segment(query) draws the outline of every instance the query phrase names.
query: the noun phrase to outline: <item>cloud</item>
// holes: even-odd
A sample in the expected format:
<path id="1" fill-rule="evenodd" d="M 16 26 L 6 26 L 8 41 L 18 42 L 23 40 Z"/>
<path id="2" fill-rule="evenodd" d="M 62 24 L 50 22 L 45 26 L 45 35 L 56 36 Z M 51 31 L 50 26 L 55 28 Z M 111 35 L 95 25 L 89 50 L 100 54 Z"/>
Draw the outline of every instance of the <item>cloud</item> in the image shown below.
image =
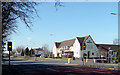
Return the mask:
<path id="1" fill-rule="evenodd" d="M 27 37 L 27 40 L 30 41 L 33 39 L 31 37 Z"/>

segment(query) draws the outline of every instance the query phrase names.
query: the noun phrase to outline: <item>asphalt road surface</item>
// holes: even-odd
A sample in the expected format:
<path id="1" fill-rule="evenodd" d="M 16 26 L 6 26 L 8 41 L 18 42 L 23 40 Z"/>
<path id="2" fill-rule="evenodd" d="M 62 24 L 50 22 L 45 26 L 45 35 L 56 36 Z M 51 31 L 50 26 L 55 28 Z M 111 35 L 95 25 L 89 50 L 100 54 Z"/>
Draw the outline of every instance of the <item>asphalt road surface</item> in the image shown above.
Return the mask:
<path id="1" fill-rule="evenodd" d="M 19 58 L 11 58 L 11 64 L 9 67 L 8 63 L 7 59 L 8 61 L 7 57 L 2 64 L 3 64 L 2 67 L 3 68 L 2 71 L 2 75 L 44 75 L 42 74 L 47 75 L 52 75 L 50 74 L 55 75 L 81 75 L 79 74 L 86 75 L 120 75 L 120 72 L 115 70 L 113 70 L 102 68 L 97 68 L 80 65 L 74 64 L 67 64 L 67 61 L 66 60 L 58 59 L 47 59 L 43 58 L 38 61 L 30 60 Z"/>

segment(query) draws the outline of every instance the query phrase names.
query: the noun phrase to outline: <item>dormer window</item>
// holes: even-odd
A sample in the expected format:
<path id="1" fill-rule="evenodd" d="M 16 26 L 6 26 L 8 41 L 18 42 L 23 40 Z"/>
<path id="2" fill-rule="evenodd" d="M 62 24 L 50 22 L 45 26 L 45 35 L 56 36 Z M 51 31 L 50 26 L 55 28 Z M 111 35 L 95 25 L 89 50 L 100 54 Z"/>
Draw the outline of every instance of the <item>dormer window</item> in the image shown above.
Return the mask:
<path id="1" fill-rule="evenodd" d="M 87 42 L 88 43 L 92 43 L 89 39 Z"/>
<path id="2" fill-rule="evenodd" d="M 65 46 L 62 48 L 65 49 Z"/>
<path id="3" fill-rule="evenodd" d="M 68 46 L 66 46 L 66 49 L 68 49 Z"/>

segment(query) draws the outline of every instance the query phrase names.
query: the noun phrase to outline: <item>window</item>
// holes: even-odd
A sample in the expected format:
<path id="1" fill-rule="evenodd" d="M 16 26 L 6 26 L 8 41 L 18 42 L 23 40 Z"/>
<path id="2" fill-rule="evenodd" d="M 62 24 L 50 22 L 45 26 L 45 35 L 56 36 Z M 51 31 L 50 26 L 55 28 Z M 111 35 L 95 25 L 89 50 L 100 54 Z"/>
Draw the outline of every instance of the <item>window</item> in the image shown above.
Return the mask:
<path id="1" fill-rule="evenodd" d="M 91 54 L 94 55 L 94 53 Z"/>
<path id="2" fill-rule="evenodd" d="M 87 42 L 88 43 L 92 43 L 89 39 Z"/>
<path id="3" fill-rule="evenodd" d="M 65 51 L 65 46 L 63 48 Z"/>
<path id="4" fill-rule="evenodd" d="M 113 56 L 113 52 L 112 50 L 112 54 Z"/>
<path id="5" fill-rule="evenodd" d="M 67 50 L 67 45 L 66 48 Z"/>
<path id="6" fill-rule="evenodd" d="M 62 54 L 64 54 L 64 51 L 62 51 Z"/>

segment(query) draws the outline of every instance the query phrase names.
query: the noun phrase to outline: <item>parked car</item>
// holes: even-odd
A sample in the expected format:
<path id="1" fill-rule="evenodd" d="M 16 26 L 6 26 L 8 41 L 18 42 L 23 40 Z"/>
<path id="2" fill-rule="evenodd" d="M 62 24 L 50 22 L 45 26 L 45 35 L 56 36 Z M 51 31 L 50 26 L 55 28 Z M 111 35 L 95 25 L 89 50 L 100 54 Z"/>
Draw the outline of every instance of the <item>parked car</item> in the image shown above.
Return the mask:
<path id="1" fill-rule="evenodd" d="M 41 56 L 41 54 L 37 54 L 34 56 L 39 57 Z"/>
<path id="2" fill-rule="evenodd" d="M 2 57 L 9 57 L 9 54 L 5 53 L 4 54 L 3 52 Z"/>

